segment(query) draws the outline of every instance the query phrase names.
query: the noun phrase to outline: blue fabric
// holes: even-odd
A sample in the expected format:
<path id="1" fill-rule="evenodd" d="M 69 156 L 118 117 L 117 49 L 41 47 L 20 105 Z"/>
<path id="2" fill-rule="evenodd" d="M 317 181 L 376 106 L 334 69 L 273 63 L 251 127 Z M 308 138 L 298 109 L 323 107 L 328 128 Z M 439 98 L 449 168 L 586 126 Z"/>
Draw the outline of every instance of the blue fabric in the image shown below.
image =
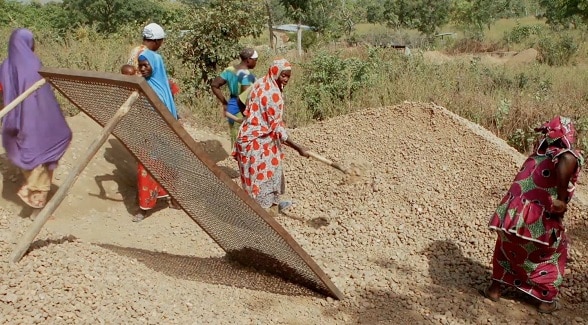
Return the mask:
<path id="1" fill-rule="evenodd" d="M 235 115 L 241 112 L 240 111 L 238 103 L 238 98 L 234 97 L 231 97 L 228 102 L 227 107 L 227 112 L 228 112 L 234 115 Z"/>
<path id="2" fill-rule="evenodd" d="M 174 118 L 178 120 L 178 116 L 172 93 L 170 88 L 165 66 L 161 55 L 153 51 L 146 49 L 141 54 L 139 57 L 139 61 L 148 61 L 152 69 L 152 73 L 150 77 L 146 78 L 147 82 L 155 92 L 168 109 Z"/>
<path id="3" fill-rule="evenodd" d="M 248 86 L 252 85 L 255 81 L 256 80 L 255 75 L 248 70 L 239 70 L 237 73 L 237 78 L 240 85 L 244 86 Z"/>
<path id="4" fill-rule="evenodd" d="M 234 66 L 230 66 L 225 69 L 219 76 L 226 81 L 229 89 L 230 95 L 234 97 L 239 95 L 241 92 L 241 86 L 248 86 L 252 85 L 255 81 L 255 77 L 249 70 L 243 69 L 236 71 Z"/>

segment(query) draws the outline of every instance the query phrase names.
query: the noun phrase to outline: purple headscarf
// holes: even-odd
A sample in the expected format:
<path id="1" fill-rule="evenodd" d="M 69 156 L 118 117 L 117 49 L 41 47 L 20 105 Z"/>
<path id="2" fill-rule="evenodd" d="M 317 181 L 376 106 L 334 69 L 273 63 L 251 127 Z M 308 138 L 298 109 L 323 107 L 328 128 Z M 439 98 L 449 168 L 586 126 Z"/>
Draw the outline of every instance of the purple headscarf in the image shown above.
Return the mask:
<path id="1" fill-rule="evenodd" d="M 2 125 L 2 143 L 11 162 L 24 170 L 31 170 L 42 164 L 46 164 L 50 170 L 55 168 L 59 160 L 64 154 L 72 138 L 72 133 L 65 119 L 51 87 L 47 83 L 31 95 L 3 118 Z M 3 91 L 3 100 L 5 106 L 42 78 L 38 73 L 42 65 L 39 59 L 34 52 L 34 39 L 31 31 L 21 28 L 13 31 L 9 41 L 8 56 L 0 67 L 0 81 Z"/>

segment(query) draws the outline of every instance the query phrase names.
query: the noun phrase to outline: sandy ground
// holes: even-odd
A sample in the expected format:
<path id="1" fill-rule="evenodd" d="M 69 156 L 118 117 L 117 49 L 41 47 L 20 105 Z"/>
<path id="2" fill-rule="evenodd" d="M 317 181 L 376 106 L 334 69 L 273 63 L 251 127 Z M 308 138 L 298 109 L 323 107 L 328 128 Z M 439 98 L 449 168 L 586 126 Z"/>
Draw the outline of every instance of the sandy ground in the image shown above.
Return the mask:
<path id="1" fill-rule="evenodd" d="M 289 289 L 287 282 L 265 287 L 262 275 L 223 260 L 224 253 L 184 212 L 162 208 L 140 223 L 130 222 L 136 206 L 135 161 L 118 141 L 111 138 L 92 161 L 38 237 L 31 252 L 15 265 L 5 263 L 16 241 L 30 225 L 29 212 L 14 194 L 22 179 L 2 154 L 0 161 L 2 176 L 0 225 L 0 323 L 13 324 L 49 323 L 54 324 L 126 323 L 131 324 L 392 324 L 409 321 L 415 324 L 581 324 L 588 320 L 588 291 L 586 202 L 583 183 L 565 220 L 574 244 L 561 297 L 563 309 L 552 315 L 538 315 L 529 300 L 517 292 L 507 292 L 501 301 L 493 303 L 476 293 L 488 283 L 494 235 L 485 227 L 489 216 L 508 187 L 523 157 L 489 132 L 446 111 L 427 104 L 406 103 L 400 106 L 367 110 L 290 132 L 301 144 L 347 166 L 353 164 L 365 172 L 362 178 L 352 179 L 327 166 L 286 151 L 287 195 L 298 203 L 288 214 L 275 217 L 317 262 L 346 297 L 340 301 Z M 74 132 L 74 141 L 56 173 L 56 188 L 101 129 L 82 113 L 68 120 Z M 197 131 L 194 125 L 185 126 L 230 175 L 237 176 L 226 136 Z"/>

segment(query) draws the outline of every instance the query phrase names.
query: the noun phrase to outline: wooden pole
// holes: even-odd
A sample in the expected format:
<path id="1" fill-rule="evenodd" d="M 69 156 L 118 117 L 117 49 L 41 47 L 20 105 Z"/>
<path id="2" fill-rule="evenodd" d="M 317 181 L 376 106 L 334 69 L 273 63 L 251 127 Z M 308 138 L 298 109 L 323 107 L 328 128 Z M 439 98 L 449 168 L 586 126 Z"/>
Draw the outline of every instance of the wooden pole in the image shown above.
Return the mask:
<path id="1" fill-rule="evenodd" d="M 29 88 L 24 92 L 3 108 L 0 111 L 0 118 L 4 117 L 7 114 L 16 107 L 29 96 L 34 92 L 43 86 L 46 82 L 47 81 L 43 78 L 35 83 Z"/>
<path id="2" fill-rule="evenodd" d="M 130 96 L 125 103 L 121 106 L 113 117 L 107 123 L 101 133 L 100 137 L 93 142 L 88 149 L 79 164 L 75 166 L 66 179 L 52 198 L 36 217 L 26 234 L 21 238 L 16 247 L 10 256 L 10 260 L 13 264 L 19 261 L 29 248 L 32 242 L 38 234 L 48 219 L 58 207 L 65 197 L 67 193 L 74 183 L 93 157 L 108 138 L 110 134 L 120 121 L 128 112 L 133 104 L 139 97 L 139 93 L 135 91 Z"/>
<path id="3" fill-rule="evenodd" d="M 302 32 L 301 21 L 298 22 L 297 35 L 297 43 L 298 53 L 299 57 L 301 57 L 303 53 L 302 46 Z"/>
<path id="4" fill-rule="evenodd" d="M 266 0 L 265 3 L 266 8 L 268 17 L 269 38 L 270 44 L 270 48 L 273 50 L 275 50 L 274 42 L 273 41 L 274 37 L 273 28 L 273 23 L 271 7 L 270 2 L 269 0 Z"/>
<path id="5" fill-rule="evenodd" d="M 237 123 L 241 123 L 243 120 L 228 112 L 225 112 L 225 116 L 233 120 Z"/>

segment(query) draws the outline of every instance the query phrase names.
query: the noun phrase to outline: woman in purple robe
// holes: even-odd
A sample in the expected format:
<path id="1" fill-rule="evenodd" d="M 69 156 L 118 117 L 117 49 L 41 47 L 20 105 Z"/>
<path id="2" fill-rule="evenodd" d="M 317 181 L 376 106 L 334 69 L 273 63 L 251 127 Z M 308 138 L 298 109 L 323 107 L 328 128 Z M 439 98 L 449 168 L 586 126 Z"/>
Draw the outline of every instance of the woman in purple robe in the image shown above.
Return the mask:
<path id="1" fill-rule="evenodd" d="M 49 84 L 45 84 L 21 103 L 4 117 L 2 121 L 2 144 L 10 161 L 22 170 L 25 180 L 17 194 L 26 204 L 34 208 L 41 208 L 45 206 L 52 181 L 53 172 L 71 141 L 72 133 L 66 121 L 54 94 Z M 34 52 L 34 38 L 31 31 L 21 28 L 13 31 L 9 39 L 8 56 L 2 63 L 0 67 L 0 83 L 2 90 L 3 105 L 8 104 L 42 78 L 38 72 L 43 65 Z"/>

